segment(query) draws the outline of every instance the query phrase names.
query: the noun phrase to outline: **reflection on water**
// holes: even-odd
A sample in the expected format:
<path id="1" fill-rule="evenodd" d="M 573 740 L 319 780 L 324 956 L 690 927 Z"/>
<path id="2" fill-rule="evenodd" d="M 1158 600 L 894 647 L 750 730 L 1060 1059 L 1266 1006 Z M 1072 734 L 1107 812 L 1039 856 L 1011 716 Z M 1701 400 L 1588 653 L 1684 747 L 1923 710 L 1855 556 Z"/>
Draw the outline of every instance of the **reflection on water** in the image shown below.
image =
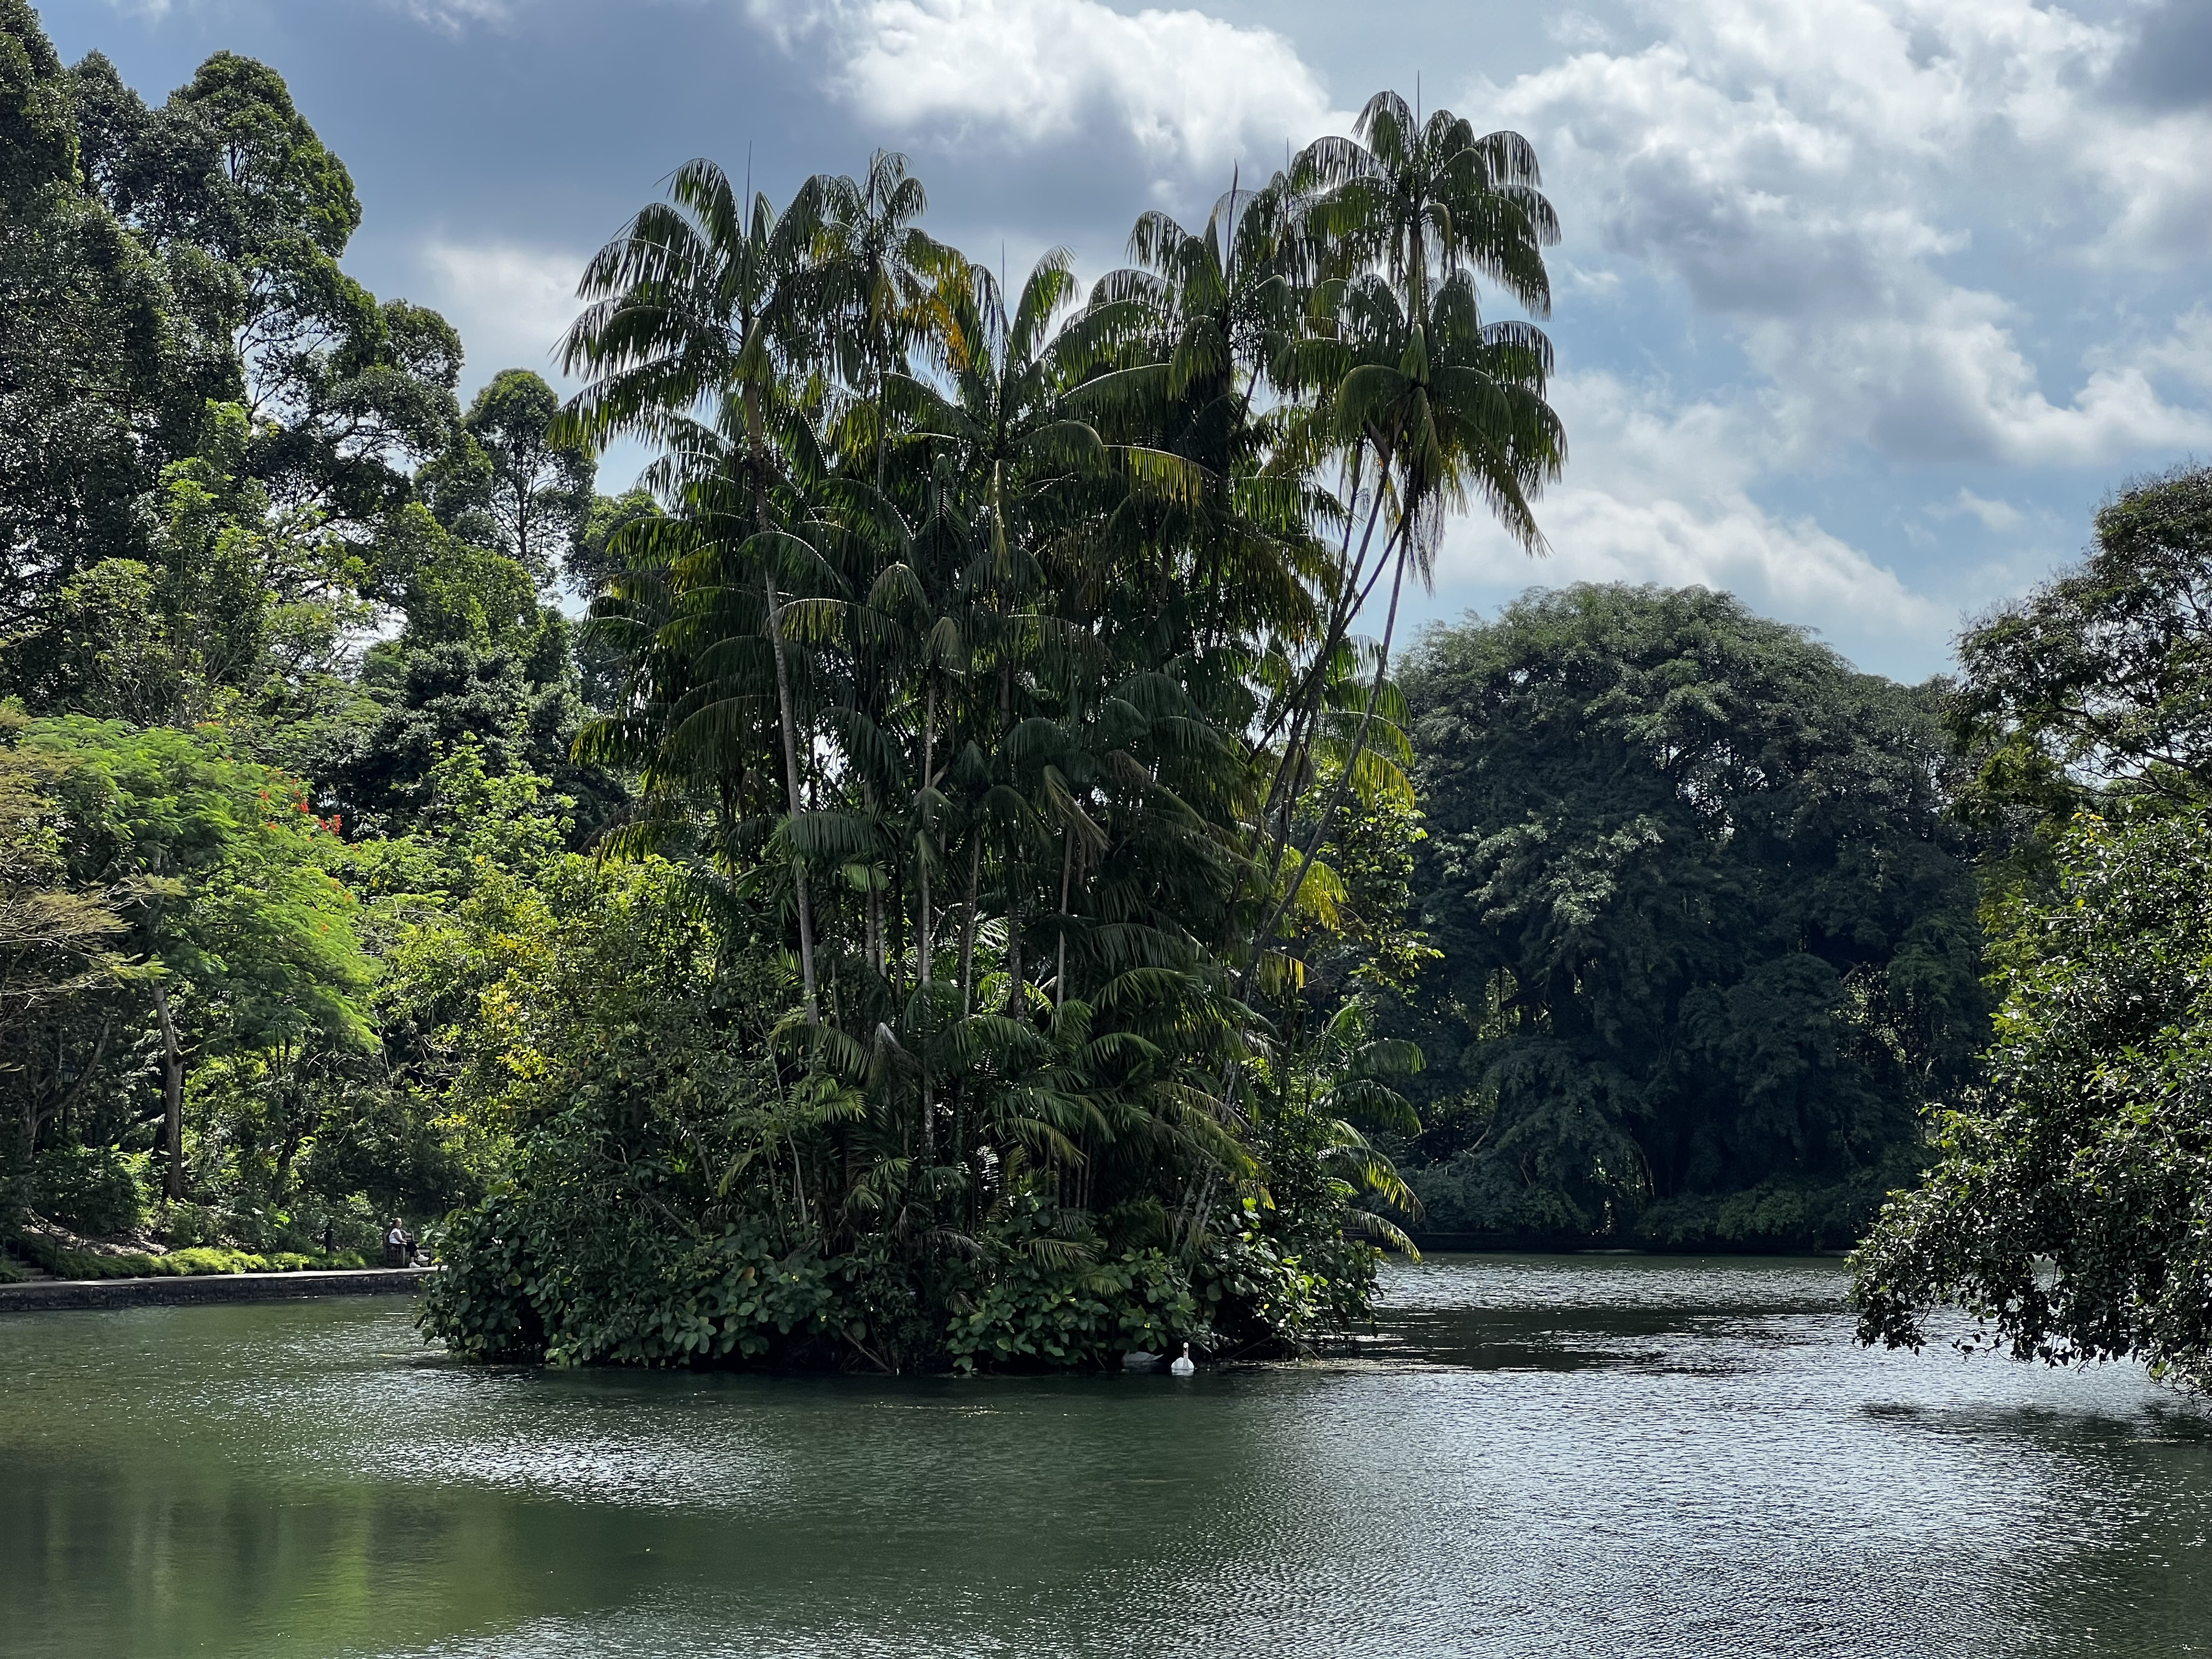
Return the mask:
<path id="1" fill-rule="evenodd" d="M 1387 1330 L 1356 1359 L 1323 1366 L 1085 1379 L 881 1380 L 468 1371 L 421 1351 L 402 1304 L 380 1300 L 19 1316 L 0 1321 L 0 1650 L 10 1655 L 813 1656 L 1129 1654 L 2153 1656 L 2212 1653 L 2212 1417 L 2120 1367 L 2057 1374 L 1952 1353 L 1873 1355 L 1850 1346 L 1837 1263 L 1595 1257 L 1450 1257 L 1395 1273 Z"/>

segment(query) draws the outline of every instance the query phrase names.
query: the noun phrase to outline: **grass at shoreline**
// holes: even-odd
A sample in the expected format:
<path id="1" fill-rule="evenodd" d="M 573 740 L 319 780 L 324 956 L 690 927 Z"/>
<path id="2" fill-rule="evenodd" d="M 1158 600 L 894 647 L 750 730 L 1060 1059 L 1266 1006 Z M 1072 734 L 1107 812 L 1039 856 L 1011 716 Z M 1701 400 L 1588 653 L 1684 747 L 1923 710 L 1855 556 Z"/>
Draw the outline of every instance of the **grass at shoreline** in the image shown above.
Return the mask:
<path id="1" fill-rule="evenodd" d="M 197 1247 L 157 1255 L 145 1253 L 110 1254 L 64 1249 L 33 1235 L 17 1233 L 5 1241 L 9 1251 L 60 1279 L 114 1279 L 319 1269 L 362 1269 L 370 1265 L 359 1252 L 340 1251 L 328 1255 L 281 1252 L 264 1255 L 213 1247 Z M 0 1264 L 0 1283 L 16 1277 Z"/>

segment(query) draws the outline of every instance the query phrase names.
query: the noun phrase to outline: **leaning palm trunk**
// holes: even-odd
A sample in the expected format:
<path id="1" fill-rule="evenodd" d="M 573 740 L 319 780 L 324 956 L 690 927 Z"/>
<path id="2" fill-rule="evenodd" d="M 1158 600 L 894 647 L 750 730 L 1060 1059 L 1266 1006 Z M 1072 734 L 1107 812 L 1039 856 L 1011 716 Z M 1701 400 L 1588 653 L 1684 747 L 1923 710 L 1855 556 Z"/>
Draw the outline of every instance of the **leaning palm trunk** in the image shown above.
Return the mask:
<path id="1" fill-rule="evenodd" d="M 794 827 L 804 811 L 795 721 L 788 669 L 782 636 L 778 593 L 773 574 L 763 570 L 763 586 L 776 679 L 789 816 Z M 804 855 L 793 848 L 793 868 L 797 912 L 805 1014 L 810 1026 L 819 1023 L 813 925 L 808 869 Z"/>
<path id="2" fill-rule="evenodd" d="M 164 1175 L 164 1196 L 171 1201 L 182 1201 L 187 1196 L 183 1158 L 181 1133 L 185 1070 L 183 1052 L 166 985 L 156 980 L 152 991 L 161 1035 L 164 1075 L 163 1147 L 167 1162 Z"/>
<path id="3" fill-rule="evenodd" d="M 1412 556 L 1411 546 L 1400 546 L 1384 631 L 1380 644 L 1375 673 L 1359 724 L 1322 817 L 1304 848 L 1288 888 L 1270 909 L 1267 919 L 1255 938 L 1263 942 L 1295 907 L 1313 863 L 1328 841 L 1364 753 L 1385 685 L 1406 567 Z M 1289 841 L 1289 827 L 1286 816 L 1283 841 Z"/>

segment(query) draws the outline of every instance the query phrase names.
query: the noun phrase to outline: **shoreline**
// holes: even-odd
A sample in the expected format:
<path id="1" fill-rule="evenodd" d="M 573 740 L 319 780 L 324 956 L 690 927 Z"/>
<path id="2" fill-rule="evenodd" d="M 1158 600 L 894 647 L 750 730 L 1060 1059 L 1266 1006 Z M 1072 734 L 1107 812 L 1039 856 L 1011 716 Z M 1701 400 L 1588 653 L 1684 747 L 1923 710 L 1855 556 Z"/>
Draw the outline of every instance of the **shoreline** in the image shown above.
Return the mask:
<path id="1" fill-rule="evenodd" d="M 95 1279 L 43 1279 L 0 1285 L 0 1313 L 112 1309 L 130 1306 L 249 1302 L 372 1294 L 414 1294 L 435 1267 L 320 1269 Z"/>

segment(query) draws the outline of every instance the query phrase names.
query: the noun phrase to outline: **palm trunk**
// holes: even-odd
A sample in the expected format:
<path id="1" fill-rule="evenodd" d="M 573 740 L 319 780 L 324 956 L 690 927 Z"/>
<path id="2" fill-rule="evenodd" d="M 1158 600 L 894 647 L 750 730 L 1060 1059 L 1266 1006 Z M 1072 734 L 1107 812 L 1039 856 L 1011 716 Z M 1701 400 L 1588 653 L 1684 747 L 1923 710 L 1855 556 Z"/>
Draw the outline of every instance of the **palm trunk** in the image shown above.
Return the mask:
<path id="1" fill-rule="evenodd" d="M 1289 726 L 1284 735 L 1283 753 L 1272 778 L 1257 819 L 1262 844 L 1273 844 L 1267 857 L 1263 891 L 1273 889 L 1290 841 L 1297 792 L 1324 691 L 1328 662 L 1347 634 L 1359 608 L 1359 583 L 1381 514 L 1388 470 L 1388 453 L 1380 453 L 1377 459 L 1376 491 L 1355 562 L 1351 556 L 1352 518 L 1347 519 L 1340 562 L 1345 582 L 1305 684 L 1287 703 Z M 1364 459 L 1364 446 L 1352 458 L 1352 494 L 1356 495 Z M 1231 908 L 1242 898 L 1243 878 L 1241 874 Z M 1383 550 L 1386 559 L 1399 527 L 1395 526 Z M 1261 733 L 1262 743 L 1272 738 L 1271 731 Z"/>
<path id="2" fill-rule="evenodd" d="M 920 823 L 921 797 L 932 787 L 934 685 L 927 688 L 922 734 L 921 784 L 916 799 L 918 827 L 921 832 L 917 860 L 917 981 L 923 992 L 921 999 L 925 1022 L 933 1018 L 927 990 L 931 983 L 933 941 L 930 908 L 930 877 L 931 849 L 927 826 Z M 935 1164 L 933 1104 L 927 1045 L 927 1030 L 918 1038 L 921 1054 L 921 1145 L 924 1167 L 933 1167 Z"/>
<path id="3" fill-rule="evenodd" d="M 868 870 L 868 889 L 866 920 L 866 945 L 871 963 L 879 977 L 888 981 L 889 973 L 887 960 L 887 927 L 880 890 L 876 883 L 876 873 L 872 861 Z M 864 784 L 862 793 L 864 807 L 872 820 L 875 808 L 872 786 Z"/>
<path id="4" fill-rule="evenodd" d="M 781 633 L 780 610 L 774 575 L 763 572 L 777 687 L 781 739 L 784 752 L 789 816 L 794 825 L 804 811 L 794 714 L 787 660 Z M 793 866 L 799 929 L 805 1011 L 809 1025 L 820 1023 L 809 875 L 804 857 L 793 849 Z"/>
<path id="5" fill-rule="evenodd" d="M 764 562 L 763 574 L 769 631 L 776 678 L 781 731 L 787 781 L 789 816 L 794 823 L 803 811 L 799 751 L 788 666 L 781 630 L 781 605 L 772 568 Z M 805 1011 L 809 1025 L 820 1024 L 809 877 L 805 861 L 794 850 L 793 865 L 799 929 Z M 755 524 L 757 532 L 768 529 L 765 465 L 757 384 L 748 383 L 744 390 L 744 405 L 753 471 Z"/>
<path id="6" fill-rule="evenodd" d="M 166 987 L 159 979 L 154 982 L 153 994 L 163 1043 L 164 1083 L 163 1143 L 165 1154 L 164 1196 L 171 1201 L 183 1201 L 186 1196 L 181 1141 L 182 1105 L 185 1076 L 184 1058 Z"/>
<path id="7" fill-rule="evenodd" d="M 918 981 L 925 988 L 931 983 L 933 939 L 930 900 L 930 848 L 927 828 L 922 826 L 922 845 L 917 862 L 918 907 L 917 910 Z M 922 743 L 921 790 L 917 792 L 917 816 L 921 805 L 920 796 L 932 787 L 934 696 L 933 684 L 927 691 Z"/>
<path id="8" fill-rule="evenodd" d="M 977 923 L 981 849 L 980 828 L 971 846 L 971 866 L 968 882 L 963 919 L 960 969 L 962 1018 L 966 1018 L 971 1007 L 974 951 Z"/>
<path id="9" fill-rule="evenodd" d="M 1367 706 L 1344 767 L 1319 825 L 1304 849 L 1299 869 L 1258 938 L 1264 940 L 1295 903 L 1312 862 L 1325 842 L 1352 783 L 1353 772 L 1364 750 L 1387 673 L 1406 566 L 1412 557 L 1409 536 L 1401 549 L 1376 669 Z"/>
<path id="10" fill-rule="evenodd" d="M 1073 840 L 1072 828 L 1063 828 L 1063 866 L 1059 902 L 1060 918 L 1054 986 L 1054 1008 L 1063 1006 L 1066 1000 L 1067 910 L 1073 863 Z"/>

